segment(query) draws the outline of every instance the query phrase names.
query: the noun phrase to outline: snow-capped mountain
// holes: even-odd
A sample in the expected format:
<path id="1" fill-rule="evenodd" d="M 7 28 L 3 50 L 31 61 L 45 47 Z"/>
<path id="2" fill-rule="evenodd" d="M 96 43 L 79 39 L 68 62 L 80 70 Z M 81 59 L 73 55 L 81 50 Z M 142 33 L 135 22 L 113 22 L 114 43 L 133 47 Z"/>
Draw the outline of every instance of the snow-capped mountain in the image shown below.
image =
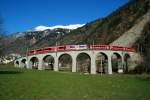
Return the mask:
<path id="1" fill-rule="evenodd" d="M 72 30 L 76 29 L 85 25 L 86 24 L 74 24 L 72 25 L 65 25 L 67 26 L 62 25 L 50 26 L 41 26 L 43 25 L 39 26 L 38 26 L 32 29 L 32 31 L 43 31 L 49 29 L 51 30 L 60 28 L 63 29 L 68 29 Z"/>
<path id="2" fill-rule="evenodd" d="M 68 33 L 72 30 L 76 29 L 85 25 L 86 24 L 74 24 L 70 25 L 65 25 L 67 26 L 62 25 L 50 26 L 51 27 L 45 26 L 40 25 L 42 26 L 38 26 L 29 30 L 28 30 L 25 32 L 18 32 L 13 34 L 12 36 L 16 38 L 20 37 L 24 37 L 26 35 L 31 35 L 42 34 L 42 36 L 45 36 L 52 33 L 54 34 L 55 33 L 64 33 L 62 34 Z"/>

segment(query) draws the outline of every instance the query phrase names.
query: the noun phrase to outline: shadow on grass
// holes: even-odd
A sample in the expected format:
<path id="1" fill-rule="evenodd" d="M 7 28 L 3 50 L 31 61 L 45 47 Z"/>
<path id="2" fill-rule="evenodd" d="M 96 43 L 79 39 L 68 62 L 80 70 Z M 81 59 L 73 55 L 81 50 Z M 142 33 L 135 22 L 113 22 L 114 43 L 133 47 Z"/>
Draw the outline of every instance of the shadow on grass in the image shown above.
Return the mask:
<path id="1" fill-rule="evenodd" d="M 20 74 L 24 72 L 18 71 L 0 71 L 0 74 Z"/>

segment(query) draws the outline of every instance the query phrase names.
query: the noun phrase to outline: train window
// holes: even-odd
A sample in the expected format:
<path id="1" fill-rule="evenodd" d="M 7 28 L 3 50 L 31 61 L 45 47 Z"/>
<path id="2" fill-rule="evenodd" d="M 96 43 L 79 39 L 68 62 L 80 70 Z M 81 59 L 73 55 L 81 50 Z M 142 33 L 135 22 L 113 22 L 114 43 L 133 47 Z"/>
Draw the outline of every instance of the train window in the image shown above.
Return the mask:
<path id="1" fill-rule="evenodd" d="M 42 50 L 43 49 L 39 49 L 38 51 L 37 49 L 37 52 L 41 52 Z"/>
<path id="2" fill-rule="evenodd" d="M 64 47 L 57 47 L 60 49 L 64 49 Z"/>
<path id="3" fill-rule="evenodd" d="M 34 51 L 29 51 L 29 53 L 34 53 Z"/>
<path id="4" fill-rule="evenodd" d="M 46 50 L 52 50 L 52 48 L 45 48 L 47 49 L 43 49 Z"/>

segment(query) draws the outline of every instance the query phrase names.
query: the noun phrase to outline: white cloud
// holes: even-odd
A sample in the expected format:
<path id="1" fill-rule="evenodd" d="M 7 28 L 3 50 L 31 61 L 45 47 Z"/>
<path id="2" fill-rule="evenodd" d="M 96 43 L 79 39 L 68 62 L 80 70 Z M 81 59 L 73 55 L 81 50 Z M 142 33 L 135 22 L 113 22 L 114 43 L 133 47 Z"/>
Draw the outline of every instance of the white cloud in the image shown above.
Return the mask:
<path id="1" fill-rule="evenodd" d="M 51 30 L 59 28 L 68 29 L 72 30 L 75 29 L 76 29 L 85 25 L 86 24 L 74 24 L 72 25 L 65 25 L 67 26 L 62 25 L 50 26 L 51 27 L 44 26 L 40 25 L 42 26 L 38 26 L 33 29 L 35 31 L 43 31 L 47 29 L 51 29 Z"/>

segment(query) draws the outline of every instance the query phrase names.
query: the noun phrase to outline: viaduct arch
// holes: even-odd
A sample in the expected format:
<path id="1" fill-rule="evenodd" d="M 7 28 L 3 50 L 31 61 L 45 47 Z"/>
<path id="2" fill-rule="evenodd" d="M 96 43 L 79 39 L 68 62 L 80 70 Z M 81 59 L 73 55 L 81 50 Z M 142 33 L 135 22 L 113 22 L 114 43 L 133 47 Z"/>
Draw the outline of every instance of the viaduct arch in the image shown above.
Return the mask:
<path id="1" fill-rule="evenodd" d="M 83 53 L 79 53 L 76 58 L 77 67 L 76 65 L 77 70 L 75 71 L 80 72 L 87 73 L 91 73 L 91 58 L 89 54 L 82 52 Z"/>
<path id="2" fill-rule="evenodd" d="M 99 52 L 96 56 L 96 72 L 99 73 L 108 73 L 108 58 L 107 54 L 103 53 L 104 52 Z"/>
<path id="3" fill-rule="evenodd" d="M 58 70 L 61 71 L 72 71 L 72 58 L 70 54 L 64 53 L 65 54 L 61 54 L 58 58 Z"/>
<path id="4" fill-rule="evenodd" d="M 55 61 L 53 56 L 49 55 L 45 55 L 47 56 L 44 56 L 42 60 L 43 62 L 43 69 L 48 70 L 53 70 L 54 69 L 54 65 Z"/>

